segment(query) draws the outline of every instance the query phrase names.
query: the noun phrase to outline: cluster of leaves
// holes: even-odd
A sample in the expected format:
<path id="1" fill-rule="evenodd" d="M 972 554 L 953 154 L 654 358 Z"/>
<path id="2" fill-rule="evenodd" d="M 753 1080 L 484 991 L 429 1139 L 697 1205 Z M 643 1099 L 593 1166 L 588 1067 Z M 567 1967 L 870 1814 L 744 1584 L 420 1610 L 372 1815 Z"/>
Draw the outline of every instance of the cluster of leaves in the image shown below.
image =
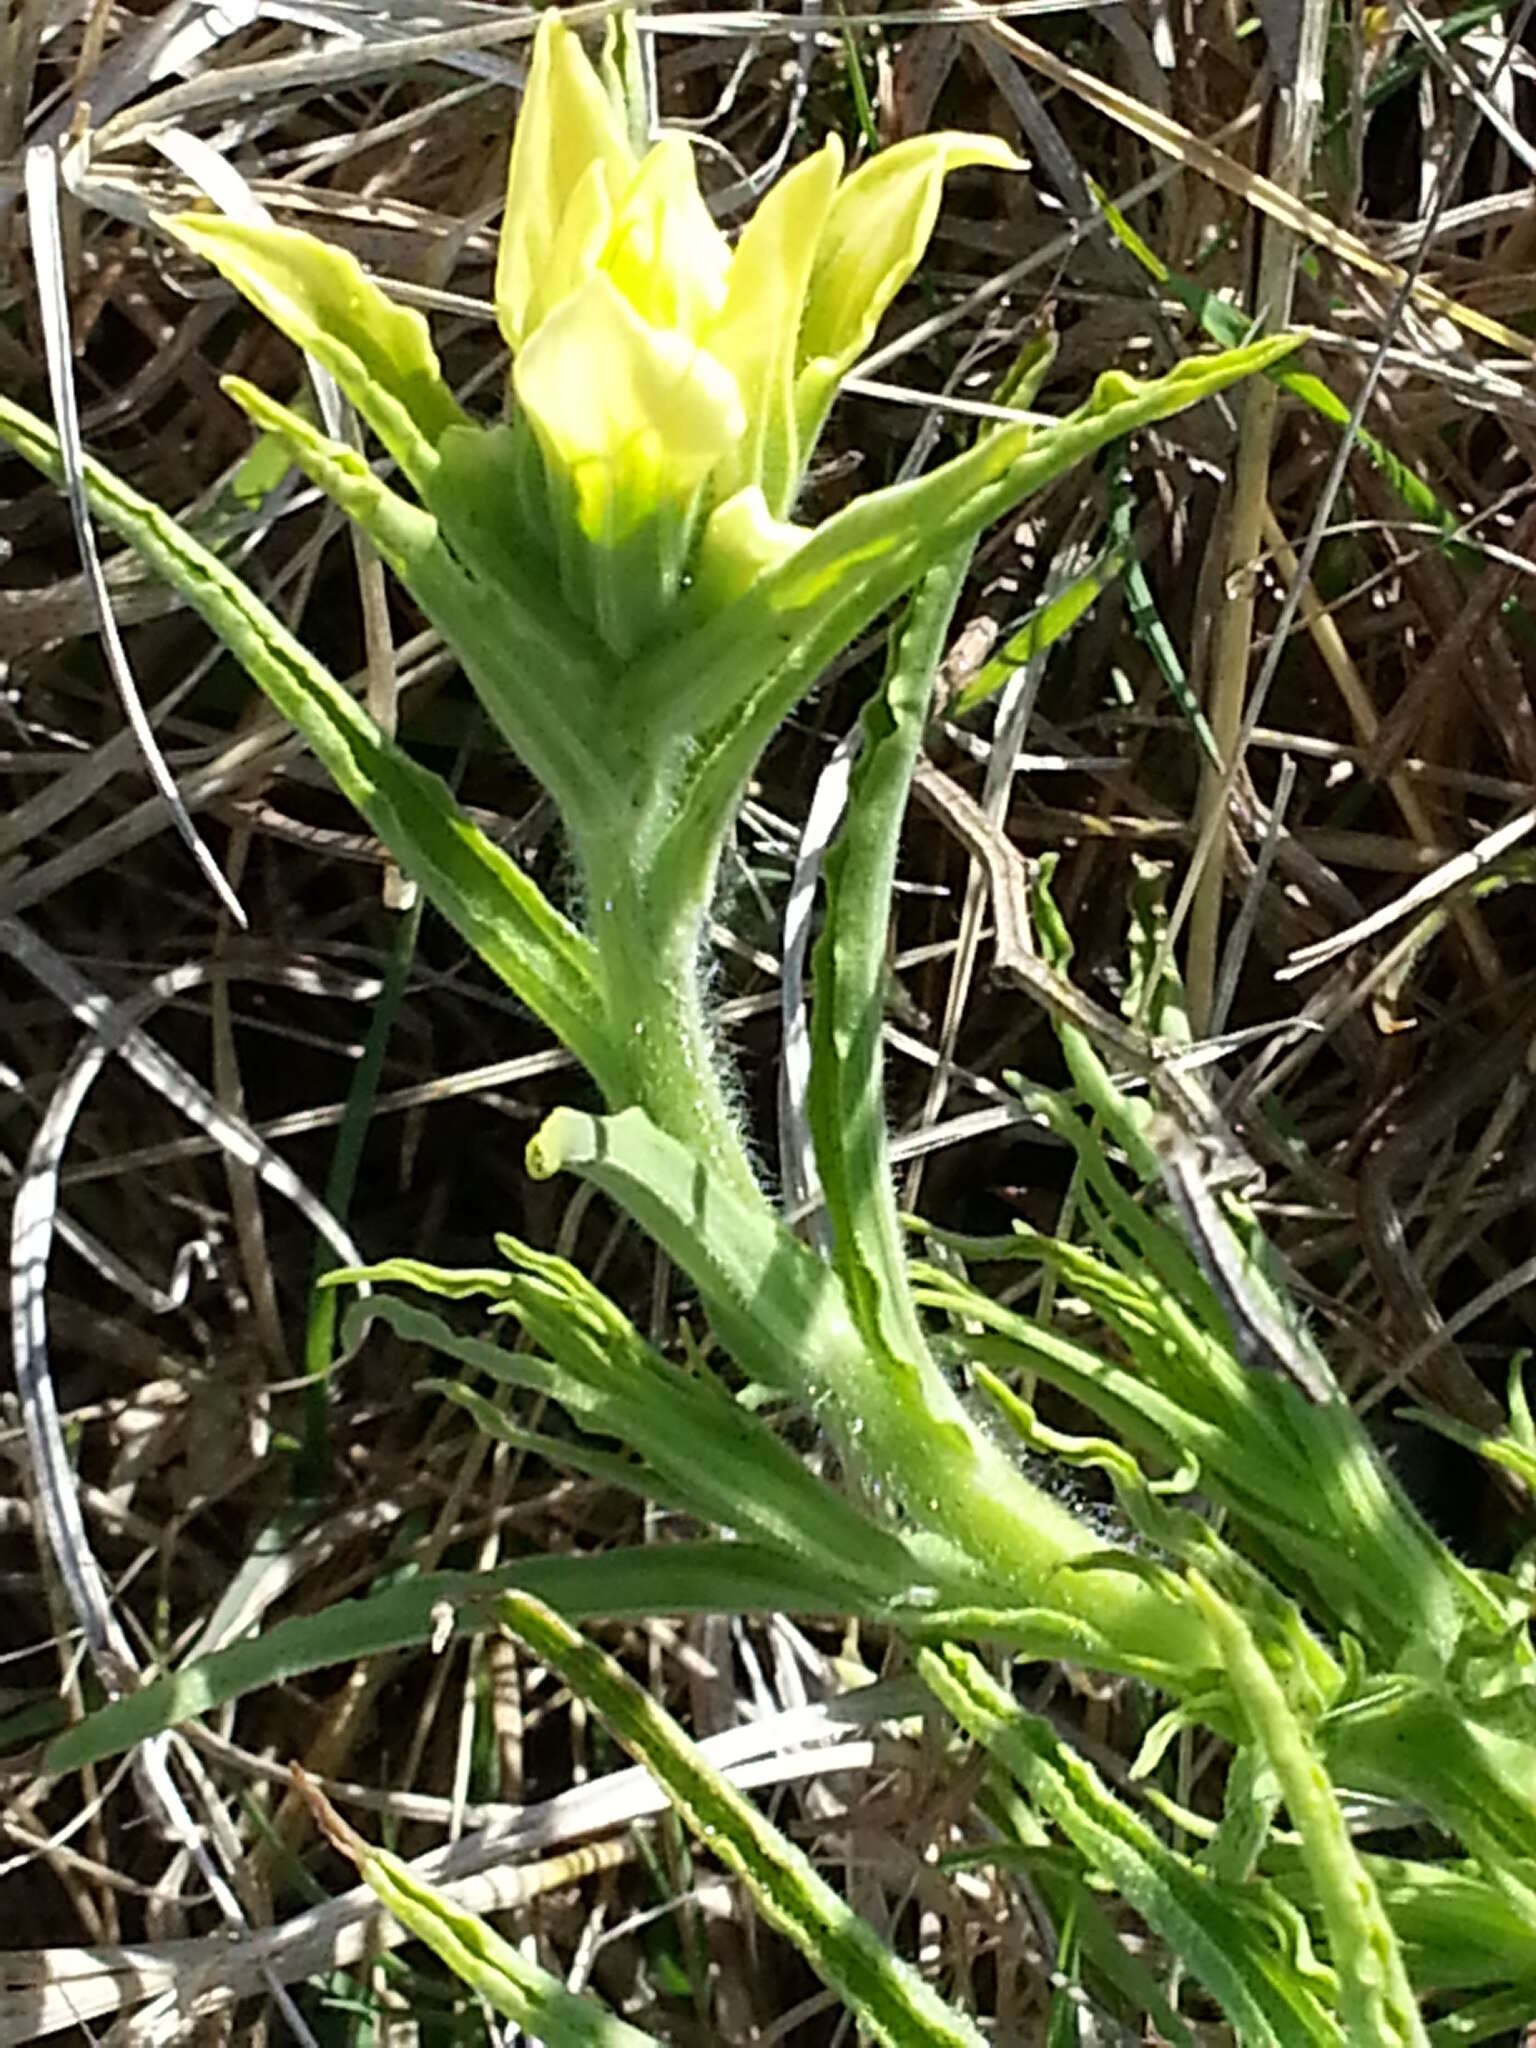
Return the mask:
<path id="1" fill-rule="evenodd" d="M 863 498 L 810 534 L 780 518 L 834 382 L 925 241 L 948 153 L 920 163 L 915 208 L 897 166 L 882 172 L 896 252 L 874 284 L 846 254 L 827 160 L 815 229 L 851 295 L 836 322 L 803 264 L 776 378 L 763 378 L 749 502 L 724 519 L 674 412 L 648 403 L 641 313 L 657 284 L 612 225 L 684 206 L 692 167 L 673 149 L 640 163 L 572 70 L 599 174 L 558 193 L 571 298 L 532 308 L 537 263 L 506 262 L 515 424 L 477 426 L 446 389 L 423 322 L 392 305 L 350 260 L 303 236 L 188 219 L 176 225 L 335 380 L 397 467 L 409 498 L 353 450 L 247 386 L 239 400 L 367 533 L 457 654 L 497 728 L 555 796 L 585 881 L 593 928 L 573 926 L 211 552 L 95 464 L 83 476 L 95 510 L 203 614 L 444 917 L 582 1061 L 610 1112 L 557 1111 L 529 1147 L 531 1174 L 576 1173 L 631 1215 L 694 1285 L 720 1356 L 670 1360 L 569 1263 L 503 1236 L 500 1266 L 455 1273 L 400 1259 L 339 1278 L 489 1305 L 491 1336 L 391 1292 L 352 1306 L 349 1342 L 377 1319 L 461 1369 L 437 1385 L 492 1434 L 663 1503 L 717 1533 L 683 1545 L 412 1581 L 201 1660 L 57 1737 L 46 1767 L 72 1770 L 271 1678 L 437 1633 L 445 1606 L 459 1629 L 508 1626 L 597 1710 L 878 2041 L 977 2043 L 981 2031 L 860 1924 L 777 1830 L 711 1773 L 685 1735 L 570 1627 L 587 1616 L 753 1606 L 859 1617 L 903 1635 L 933 1695 L 987 1757 L 988 1855 L 1029 1870 L 1070 1928 L 1067 1987 L 1193 2039 L 1164 1986 L 1120 1945 L 1101 1895 L 1112 1887 L 1251 2044 L 1424 2042 L 1426 2000 L 1446 1998 L 1446 2038 L 1482 2039 L 1536 2001 L 1536 1708 L 1525 1579 L 1469 1570 L 1424 1526 L 1341 1398 L 1317 1402 L 1240 1364 L 1218 1299 L 1156 1201 L 1145 1106 L 1123 1095 L 1082 1033 L 1061 1027 L 1073 1093 L 1031 1099 L 1075 1157 L 1086 1245 L 1023 1232 L 996 1243 L 930 1236 L 928 1261 L 910 1264 L 891 1186 L 879 1056 L 885 945 L 901 822 L 942 651 L 976 537 L 994 517 L 1098 451 L 1291 353 L 1287 337 L 1192 359 L 1148 384 L 1109 372 L 1075 413 L 1005 425 L 926 478 Z M 760 751 L 833 654 L 903 599 L 885 679 L 868 704 L 847 821 L 827 862 L 809 1108 L 832 1251 L 825 1262 L 787 1228 L 756 1182 L 709 1057 L 696 964 L 722 836 Z M 1137 1762 L 1146 1800 L 1203 1846 L 1178 1850 L 978 1660 L 978 1643 L 1130 1675 L 1173 1700 Z M 637 2033 L 557 1986 L 383 1855 L 344 1838 L 382 1899 L 480 1993 L 539 2039 L 630 2041 Z M 569 346 L 620 348 L 633 411 L 596 452 L 549 412 L 534 350 L 581 295 Z M 1046 1265 L 1116 1338 L 1100 1352 L 1001 1305 L 968 1271 L 1023 1259 Z M 1197 1722 L 1233 1744 L 1225 1813 L 1215 1829 L 1172 1806 L 1156 1781 L 1170 1737 Z M 1349 1794 L 1369 1793 L 1454 1838 L 1457 1855 L 1410 1863 L 1363 1855 L 1345 1817 Z M 1019 1447 L 1105 1475 L 1127 1529 L 1106 1542 L 1026 1476 Z M 807 1470 L 765 1418 L 763 1389 L 827 1426 L 864 1491 L 853 1498 Z M 1099 1418 L 1109 1435 L 1068 1436 L 1043 1422 L 1029 1395 L 1042 1378 Z M 63 473 L 49 429 L 0 402 L 0 433 L 47 473 Z M 1281 1313 L 1251 1219 L 1225 1211 L 1229 1255 Z M 555 1402 L 570 1432 L 534 1431 L 477 1380 Z M 1033 909 L 1040 946 L 1064 973 L 1069 951 L 1042 874 Z M 658 229 L 656 273 L 678 289 L 716 259 L 700 229 L 674 275 Z M 546 184 L 508 208 L 512 256 L 560 168 L 547 136 Z M 983 1424 L 956 1389 L 967 1375 L 996 1416 Z M 1053 2038 L 1070 2041 L 1081 2005 L 1063 1996 Z M 709 462 L 746 460 L 728 435 Z"/>

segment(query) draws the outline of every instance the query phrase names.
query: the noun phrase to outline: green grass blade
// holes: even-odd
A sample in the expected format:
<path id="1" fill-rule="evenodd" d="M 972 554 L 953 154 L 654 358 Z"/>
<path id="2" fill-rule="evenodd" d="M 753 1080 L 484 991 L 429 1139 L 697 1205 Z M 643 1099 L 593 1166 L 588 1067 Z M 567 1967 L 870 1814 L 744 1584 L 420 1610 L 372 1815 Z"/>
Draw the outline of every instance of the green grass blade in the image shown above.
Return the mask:
<path id="1" fill-rule="evenodd" d="M 628 1058 L 610 1043 L 593 950 L 580 933 L 551 906 L 533 882 L 471 822 L 443 783 L 382 734 L 362 708 L 241 581 L 169 516 L 90 459 L 85 474 L 93 510 L 201 615 L 281 713 L 300 731 L 330 775 L 448 922 L 588 1069 L 609 1100 L 624 1102 L 629 1096 Z M 61 473 L 55 436 L 25 410 L 0 397 L 0 435 L 39 470 L 58 482 Z"/>
<path id="2" fill-rule="evenodd" d="M 380 995 L 373 1006 L 362 1055 L 353 1072 L 324 1190 L 325 1205 L 340 1222 L 347 1219 L 389 1040 L 404 997 L 416 951 L 423 899 L 420 895 L 398 919 Z M 336 1291 L 319 1284 L 330 1263 L 321 1250 L 314 1263 L 304 1337 L 304 1369 L 310 1383 L 306 1391 L 305 1445 L 299 1484 L 300 1493 L 319 1495 L 329 1469 L 328 1416 L 330 1371 L 333 1360 L 338 1297 Z"/>
<path id="3" fill-rule="evenodd" d="M 960 719 L 993 697 L 1021 667 L 1040 656 L 1074 629 L 1121 574 L 1139 573 L 1143 589 L 1146 581 L 1129 540 L 1129 528 L 1124 539 L 1117 536 L 1101 548 L 1091 564 L 1052 597 L 1035 607 L 954 697 L 948 708 L 950 716 Z"/>
<path id="4" fill-rule="evenodd" d="M 1114 237 L 1157 282 L 1190 310 L 1206 334 L 1224 348 L 1240 343 L 1250 330 L 1244 314 L 1231 303 L 1169 269 L 1101 190 L 1095 189 L 1096 200 Z M 1362 426 L 1355 437 L 1368 460 L 1386 479 L 1410 513 L 1438 530 L 1447 552 L 1469 560 L 1480 560 L 1482 551 L 1462 538 L 1462 521 L 1415 472 L 1375 436 Z M 1321 379 L 1304 370 L 1273 368 L 1268 373 L 1288 392 L 1334 426 L 1347 427 L 1352 409 Z"/>
<path id="5" fill-rule="evenodd" d="M 1135 634 L 1145 649 L 1208 760 L 1219 771 L 1223 766 L 1209 722 L 1190 684 L 1179 652 L 1163 621 L 1144 568 L 1133 542 L 1134 503 L 1129 472 L 1123 469 L 1117 472 L 1111 487 L 1109 528 L 1114 548 L 1125 560 L 1125 600 Z"/>
<path id="6" fill-rule="evenodd" d="M 405 1578 L 359 1598 L 275 1623 L 260 1634 L 182 1667 L 91 1713 L 53 1740 L 32 1760 L 46 1777 L 67 1773 L 127 1750 L 150 1737 L 254 1692 L 339 1663 L 421 1646 L 435 1639 L 441 1614 L 450 1613 L 455 1636 L 484 1632 L 486 1598 L 513 1586 L 527 1588 L 577 1620 L 652 1618 L 659 1615 L 798 1612 L 841 1620 L 851 1612 L 847 1580 L 824 1581 L 805 1563 L 750 1543 L 709 1540 L 577 1556 L 536 1556 L 490 1572 L 448 1571 Z M 889 1620 L 883 1609 L 871 1606 L 865 1619 Z"/>
<path id="7" fill-rule="evenodd" d="M 715 1771 L 679 1726 L 611 1658 L 579 1636 L 560 1616 L 526 1595 L 512 1594 L 496 1605 L 502 1622 L 601 1715 L 625 1750 L 650 1771 L 707 1850 L 747 1884 L 763 1916 L 790 1938 L 817 1974 L 842 1997 L 864 2033 L 887 2048 L 982 2048 L 983 2036 L 969 2019 L 951 2007 L 910 1966 L 890 1952 L 876 1934 L 817 1874 L 809 1859 Z"/>
<path id="8" fill-rule="evenodd" d="M 1201 1869 L 1166 1846 L 1141 1819 L 1108 1790 L 1091 1766 L 1062 1742 L 1047 1721 L 1022 1709 L 969 1652 L 950 1646 L 918 1653 L 919 1673 L 959 1724 L 1003 1764 L 1082 1856 L 1171 1947 L 1212 1994 L 1248 2048 L 1341 2048 L 1346 2039 L 1357 2048 L 1373 2037 L 1346 2035 L 1276 1942 L 1266 1922 L 1238 1908 Z"/>

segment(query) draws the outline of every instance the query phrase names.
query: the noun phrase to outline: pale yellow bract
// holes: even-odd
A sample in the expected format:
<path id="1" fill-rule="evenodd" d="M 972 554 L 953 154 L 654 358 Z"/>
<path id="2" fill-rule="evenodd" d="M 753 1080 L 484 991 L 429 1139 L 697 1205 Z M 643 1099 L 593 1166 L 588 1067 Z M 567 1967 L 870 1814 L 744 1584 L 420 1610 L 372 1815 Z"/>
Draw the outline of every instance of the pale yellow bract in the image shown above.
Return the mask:
<path id="1" fill-rule="evenodd" d="M 782 527 L 836 386 L 919 261 L 933 228 L 945 173 L 966 163 L 1019 169 L 1014 153 L 993 137 L 939 134 L 896 145 L 844 180 L 842 147 L 835 137 L 776 186 L 731 248 L 700 197 L 691 142 L 668 133 L 637 161 L 620 118 L 575 34 L 553 13 L 542 18 L 513 144 L 495 286 L 498 324 L 514 355 L 513 388 L 548 468 L 570 479 L 578 522 L 589 541 L 613 545 L 656 516 L 685 522 L 696 508 L 713 517 L 702 566 L 746 536 L 757 564 L 796 544 L 799 530 Z"/>

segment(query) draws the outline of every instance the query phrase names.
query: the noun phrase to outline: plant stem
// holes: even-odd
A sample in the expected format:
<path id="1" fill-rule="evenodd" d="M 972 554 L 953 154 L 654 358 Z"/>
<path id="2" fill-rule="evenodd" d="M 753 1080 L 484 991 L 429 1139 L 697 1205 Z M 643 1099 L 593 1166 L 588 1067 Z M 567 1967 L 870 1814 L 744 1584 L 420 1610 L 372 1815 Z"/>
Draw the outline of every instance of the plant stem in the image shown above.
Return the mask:
<path id="1" fill-rule="evenodd" d="M 631 1102 L 644 1109 L 658 1127 L 697 1154 L 740 1195 L 762 1198 L 724 1083 L 715 1037 L 708 1022 L 700 973 L 702 916 L 673 905 L 659 913 L 646 886 L 646 859 L 636 839 L 622 846 L 609 839 L 596 849 L 587 841 L 588 926 L 601 960 L 613 1041 L 630 1049 Z"/>
<path id="2" fill-rule="evenodd" d="M 1193 1604 L 1130 1572 L 1081 1568 L 1105 1544 L 1060 1503 L 1028 1479 L 969 1414 L 925 1348 L 902 1362 L 872 1351 L 845 1315 L 834 1316 L 817 1354 L 784 1361 L 806 1401 L 832 1430 L 844 1459 L 864 1474 L 872 1489 L 940 1544 L 934 1567 L 950 1581 L 944 1595 L 994 1606 L 1050 1609 L 1092 1627 L 1113 1663 L 1150 1664 L 1194 1674 L 1214 1661 L 1209 1633 Z M 698 906 L 657 908 L 649 892 L 646 825 L 637 818 L 629 832 L 584 839 L 589 930 L 601 958 L 613 1039 L 633 1048 L 629 1103 L 643 1108 L 657 1127 L 703 1162 L 734 1197 L 780 1222 L 754 1173 L 723 1076 L 700 981 L 703 915 Z M 796 1256 L 813 1256 L 791 1239 Z"/>

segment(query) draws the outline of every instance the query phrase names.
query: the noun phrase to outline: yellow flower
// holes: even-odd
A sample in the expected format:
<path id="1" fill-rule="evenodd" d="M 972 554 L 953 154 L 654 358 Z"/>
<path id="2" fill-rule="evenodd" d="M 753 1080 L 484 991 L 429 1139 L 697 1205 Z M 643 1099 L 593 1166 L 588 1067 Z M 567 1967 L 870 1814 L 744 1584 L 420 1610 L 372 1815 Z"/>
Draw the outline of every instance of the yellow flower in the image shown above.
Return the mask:
<path id="1" fill-rule="evenodd" d="M 731 513 L 718 536 L 762 532 L 786 518 L 835 387 L 920 259 L 932 229 L 945 172 L 963 163 L 1018 167 L 1012 152 L 993 138 L 939 135 L 896 146 L 842 182 L 842 148 L 835 139 L 776 186 L 731 250 L 700 197 L 690 142 L 668 134 L 638 160 L 579 40 L 553 11 L 542 18 L 513 145 L 496 279 L 497 320 L 514 356 L 513 393 L 547 467 L 556 520 L 574 514 L 585 541 L 615 549 L 654 519 L 665 528 L 664 569 L 696 542 L 695 524 L 744 491 L 761 493 L 761 509 Z"/>
<path id="2" fill-rule="evenodd" d="M 789 517 L 817 435 L 839 384 L 924 253 L 948 171 L 967 163 L 1018 168 L 1014 154 L 993 137 L 941 134 L 895 145 L 846 178 L 836 137 L 779 181 L 731 246 L 700 196 L 691 142 L 669 133 L 640 155 L 577 37 L 552 9 L 541 16 L 512 149 L 494 287 L 495 315 L 512 355 L 513 431 L 494 439 L 523 532 L 504 539 L 531 577 L 540 551 L 552 551 L 566 612 L 624 658 L 652 640 L 684 589 L 742 592 L 805 540 Z M 462 436 L 476 431 L 451 396 L 421 316 L 391 303 L 347 254 L 296 231 L 258 227 L 198 214 L 166 223 L 186 245 L 206 256 L 340 383 L 455 546 L 477 517 L 442 480 L 465 466 Z"/>

